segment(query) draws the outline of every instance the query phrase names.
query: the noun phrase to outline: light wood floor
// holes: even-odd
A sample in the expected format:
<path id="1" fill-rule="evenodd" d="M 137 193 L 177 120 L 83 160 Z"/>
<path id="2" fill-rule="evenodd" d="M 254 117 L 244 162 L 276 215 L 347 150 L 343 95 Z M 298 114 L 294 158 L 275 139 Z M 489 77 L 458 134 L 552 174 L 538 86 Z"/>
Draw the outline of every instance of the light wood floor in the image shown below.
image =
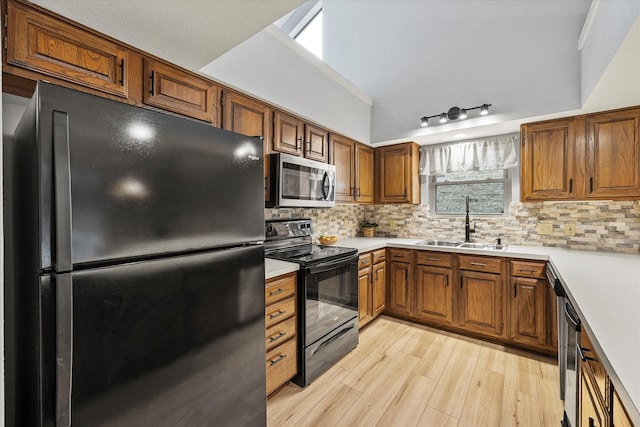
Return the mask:
<path id="1" fill-rule="evenodd" d="M 562 417 L 562 405 L 559 399 L 557 366 L 554 360 L 382 316 L 361 330 L 358 347 L 308 387 L 304 389 L 290 383 L 267 402 L 268 427 L 293 426 L 397 426 L 401 427 L 468 426 L 533 426 L 558 426 Z"/>

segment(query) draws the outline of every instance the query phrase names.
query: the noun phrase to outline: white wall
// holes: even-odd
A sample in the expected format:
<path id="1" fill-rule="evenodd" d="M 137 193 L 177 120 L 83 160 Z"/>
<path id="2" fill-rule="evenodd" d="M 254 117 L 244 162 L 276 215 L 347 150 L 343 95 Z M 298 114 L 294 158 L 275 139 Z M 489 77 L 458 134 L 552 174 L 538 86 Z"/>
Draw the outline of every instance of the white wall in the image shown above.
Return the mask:
<path id="1" fill-rule="evenodd" d="M 364 143 L 370 143 L 371 113 L 372 99 L 348 82 L 274 26 L 271 26 L 223 55 L 199 71 L 223 83 L 324 126 L 329 129 Z"/>
<path id="2" fill-rule="evenodd" d="M 636 20 L 640 15 L 640 1 L 634 0 L 594 0 L 581 40 L 584 45 L 581 50 L 581 94 L 583 104 L 587 101 L 591 93 L 619 49 Z"/>

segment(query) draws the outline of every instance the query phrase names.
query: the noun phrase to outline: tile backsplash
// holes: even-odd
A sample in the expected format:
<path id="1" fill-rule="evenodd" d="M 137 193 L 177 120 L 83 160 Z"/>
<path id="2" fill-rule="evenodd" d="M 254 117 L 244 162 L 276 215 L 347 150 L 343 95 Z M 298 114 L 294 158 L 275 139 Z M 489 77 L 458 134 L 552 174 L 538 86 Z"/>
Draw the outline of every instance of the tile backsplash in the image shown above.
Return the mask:
<path id="1" fill-rule="evenodd" d="M 476 226 L 476 231 L 471 237 L 472 241 L 494 242 L 498 237 L 506 244 L 548 246 L 586 250 L 595 250 L 630 253 L 640 253 L 640 201 L 585 201 L 581 202 L 548 202 L 530 203 L 512 202 L 509 218 L 489 218 L 471 215 L 471 220 Z M 427 205 L 351 205 L 343 204 L 330 209 L 265 209 L 265 218 L 312 218 L 314 222 L 314 235 L 316 239 L 321 234 L 335 234 L 342 238 L 362 236 L 358 223 L 365 220 L 378 223 L 375 235 L 431 239 L 464 240 L 464 216 L 438 217 L 429 217 Z M 538 226 L 542 223 L 552 224 L 552 234 L 538 234 Z M 569 236 L 565 234 L 565 224 L 575 224 L 575 236 Z"/>

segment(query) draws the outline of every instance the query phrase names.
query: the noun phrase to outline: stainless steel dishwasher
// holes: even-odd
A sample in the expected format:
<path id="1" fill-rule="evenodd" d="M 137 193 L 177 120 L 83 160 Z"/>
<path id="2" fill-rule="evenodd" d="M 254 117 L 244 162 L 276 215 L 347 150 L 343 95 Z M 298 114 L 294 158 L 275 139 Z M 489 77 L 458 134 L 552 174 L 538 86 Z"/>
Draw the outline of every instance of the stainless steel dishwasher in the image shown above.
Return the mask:
<path id="1" fill-rule="evenodd" d="M 563 422 L 565 427 L 578 427 L 579 413 L 579 399 L 578 395 L 579 391 L 579 350 L 580 342 L 581 322 L 577 313 L 573 308 L 568 299 L 565 299 L 564 310 L 562 321 L 566 326 L 567 333 L 566 338 L 566 369 L 564 382 L 565 386 L 564 413 L 564 418 Z"/>
<path id="2" fill-rule="evenodd" d="M 560 388 L 560 397 L 564 402 L 564 410 L 563 419 L 561 423 L 563 427 L 578 427 L 578 411 L 579 407 L 578 402 L 579 371 L 580 367 L 578 358 L 579 354 L 581 323 L 578 315 L 566 295 L 563 285 L 551 263 L 547 263 L 546 274 L 549 283 L 556 295 L 557 301 L 558 351 L 559 378 Z"/>

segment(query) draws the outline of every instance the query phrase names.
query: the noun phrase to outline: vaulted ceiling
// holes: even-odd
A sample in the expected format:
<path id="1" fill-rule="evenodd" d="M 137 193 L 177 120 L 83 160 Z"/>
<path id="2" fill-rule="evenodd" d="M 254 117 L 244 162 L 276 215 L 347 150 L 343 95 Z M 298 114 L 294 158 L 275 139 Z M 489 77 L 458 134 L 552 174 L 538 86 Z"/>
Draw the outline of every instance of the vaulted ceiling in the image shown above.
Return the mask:
<path id="1" fill-rule="evenodd" d="M 581 68 L 578 42 L 592 0 L 375 0 L 360 1 L 324 0 L 324 54 L 326 63 L 373 99 L 370 135 L 372 144 L 409 140 L 425 143 L 444 142 L 448 140 L 511 132 L 523 121 L 541 116 L 580 111 L 587 100 L 581 98 Z M 222 1 L 176 0 L 32 0 L 38 4 L 118 39 L 189 69 L 199 70 L 302 4 L 304 0 L 228 0 Z M 437 126 L 434 119 L 427 128 L 420 127 L 420 118 L 445 112 L 452 107 L 474 107 L 485 103 L 492 104 L 492 115 L 481 117 L 471 111 L 469 119 Z M 618 63 L 640 67 L 640 55 L 634 55 L 637 44 L 626 48 L 631 58 Z M 628 86 L 616 77 L 618 91 L 623 94 Z M 640 83 L 632 89 L 639 92 L 635 98 L 640 104 Z M 612 91 L 601 88 L 598 93 Z"/>

